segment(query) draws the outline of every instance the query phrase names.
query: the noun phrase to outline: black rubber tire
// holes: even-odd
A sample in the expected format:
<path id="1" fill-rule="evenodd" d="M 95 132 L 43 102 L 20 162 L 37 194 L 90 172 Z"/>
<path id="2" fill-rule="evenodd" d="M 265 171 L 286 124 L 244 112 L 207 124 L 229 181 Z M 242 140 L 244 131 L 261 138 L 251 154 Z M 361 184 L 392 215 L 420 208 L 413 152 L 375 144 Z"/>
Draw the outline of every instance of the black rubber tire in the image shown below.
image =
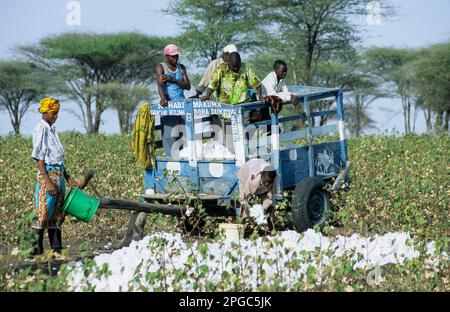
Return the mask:
<path id="1" fill-rule="evenodd" d="M 329 194 L 325 189 L 324 191 L 325 182 L 317 178 L 312 178 L 308 177 L 299 182 L 296 186 L 292 200 L 292 214 L 294 226 L 297 232 L 303 232 L 310 228 L 312 228 L 316 225 L 318 225 L 322 228 L 325 220 L 331 210 L 331 203 Z"/>

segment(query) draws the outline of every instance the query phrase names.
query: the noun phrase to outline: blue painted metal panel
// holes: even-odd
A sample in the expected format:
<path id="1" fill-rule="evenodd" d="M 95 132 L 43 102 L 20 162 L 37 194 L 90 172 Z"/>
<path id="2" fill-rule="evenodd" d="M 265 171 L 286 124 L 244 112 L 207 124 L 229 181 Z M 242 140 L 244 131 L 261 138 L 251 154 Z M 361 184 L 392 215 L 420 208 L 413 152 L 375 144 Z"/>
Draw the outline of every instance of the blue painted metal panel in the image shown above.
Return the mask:
<path id="1" fill-rule="evenodd" d="M 146 189 L 153 188 L 150 184 L 151 179 L 150 178 L 153 173 L 156 176 L 154 188 L 156 192 L 163 193 L 170 193 L 179 190 L 180 188 L 179 184 L 169 185 L 169 182 L 173 176 L 172 173 L 179 172 L 177 179 L 179 180 L 186 192 L 191 192 L 198 187 L 192 180 L 191 175 L 191 169 L 187 160 L 179 161 L 173 161 L 157 160 L 156 168 L 152 171 L 148 170 L 145 171 L 145 185 Z M 164 179 L 164 172 L 165 168 L 171 172 L 168 176 L 168 180 Z"/>
<path id="2" fill-rule="evenodd" d="M 303 156 L 305 158 L 292 161 L 283 162 L 281 166 L 282 168 L 281 173 L 282 171 L 282 182 L 281 184 L 283 189 L 294 186 L 301 180 L 297 177 L 301 174 L 306 173 L 307 177 L 309 174 L 307 155 L 306 151 Z"/>
<path id="3" fill-rule="evenodd" d="M 310 109 L 308 100 L 307 96 L 303 98 L 304 111 L 307 117 L 306 121 L 305 119 L 305 124 L 307 132 L 308 155 L 309 175 L 311 177 L 313 177 L 313 148 L 312 141 L 313 143 L 312 132 L 312 119 L 310 113 Z"/>
<path id="4" fill-rule="evenodd" d="M 345 161 L 343 161 L 342 156 L 340 152 L 340 142 L 325 142 L 327 143 L 314 144 L 314 176 L 317 177 L 322 178 L 339 174 L 341 167 L 345 166 Z"/>

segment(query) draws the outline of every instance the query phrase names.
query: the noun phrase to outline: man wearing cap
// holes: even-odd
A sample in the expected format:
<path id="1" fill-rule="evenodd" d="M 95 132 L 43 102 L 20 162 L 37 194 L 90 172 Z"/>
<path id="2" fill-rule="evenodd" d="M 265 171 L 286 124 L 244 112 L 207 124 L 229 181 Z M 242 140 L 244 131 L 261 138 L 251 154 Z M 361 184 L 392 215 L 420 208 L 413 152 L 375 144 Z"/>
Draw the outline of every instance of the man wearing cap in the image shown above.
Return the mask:
<path id="1" fill-rule="evenodd" d="M 60 108 L 60 104 L 58 100 L 53 98 L 45 98 L 40 101 L 40 106 L 38 110 L 42 114 L 42 118 L 33 130 L 33 148 L 31 156 L 36 162 L 38 168 L 37 181 L 35 191 L 35 217 L 32 224 L 36 238 L 33 251 L 33 255 L 39 255 L 43 253 L 43 238 L 45 229 L 47 228 L 51 248 L 55 251 L 60 252 L 62 248 L 61 225 L 64 220 L 64 215 L 62 209 L 65 191 L 65 180 L 72 186 L 78 186 L 78 183 L 71 179 L 64 165 L 64 150 L 54 125 L 57 119 Z"/>
<path id="2" fill-rule="evenodd" d="M 166 61 L 157 65 L 156 70 L 156 77 L 159 95 L 160 95 L 160 104 L 165 107 L 167 106 L 168 102 L 181 99 L 185 99 L 184 90 L 190 90 L 191 86 L 184 64 L 178 64 L 179 50 L 177 46 L 173 44 L 169 44 L 164 49 L 164 54 Z M 175 143 L 181 136 L 172 137 L 172 129 L 177 126 L 185 125 L 184 118 L 181 116 L 163 116 L 161 120 L 163 140 L 163 148 L 166 156 L 172 156 L 172 150 L 175 154 L 179 152 Z"/>
<path id="3" fill-rule="evenodd" d="M 214 72 L 220 65 L 224 63 L 228 63 L 228 61 L 230 53 L 237 52 L 237 49 L 235 45 L 231 44 L 228 45 L 224 47 L 222 57 L 216 59 L 210 62 L 206 69 L 206 70 L 197 88 L 196 89 L 196 94 L 191 98 L 197 98 L 207 89 L 210 82 L 212 78 Z"/>

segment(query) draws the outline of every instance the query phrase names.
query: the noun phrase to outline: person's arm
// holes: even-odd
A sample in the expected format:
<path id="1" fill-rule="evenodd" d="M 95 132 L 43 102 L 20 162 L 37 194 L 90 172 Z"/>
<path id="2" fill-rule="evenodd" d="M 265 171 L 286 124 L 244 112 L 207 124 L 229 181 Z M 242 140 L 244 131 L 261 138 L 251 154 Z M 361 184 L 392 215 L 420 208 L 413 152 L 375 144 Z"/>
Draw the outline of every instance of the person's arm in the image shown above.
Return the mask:
<path id="1" fill-rule="evenodd" d="M 54 196 L 56 193 L 56 183 L 52 180 L 50 178 L 45 168 L 45 165 L 44 160 L 37 159 L 36 162 L 39 171 L 44 178 L 45 186 L 46 184 L 47 192 L 52 196 Z"/>
<path id="2" fill-rule="evenodd" d="M 258 94 L 258 98 L 261 102 L 263 99 L 263 95 L 262 84 L 261 84 L 257 87 Z"/>
<path id="3" fill-rule="evenodd" d="M 167 98 L 165 97 L 163 84 L 164 84 L 163 78 L 164 76 L 164 69 L 162 65 L 160 64 L 159 63 L 156 67 L 156 78 L 158 90 L 158 92 L 160 96 L 160 104 L 163 106 L 167 106 L 167 102 L 168 102 Z"/>
<path id="4" fill-rule="evenodd" d="M 74 187 L 79 187 L 80 185 L 80 183 L 74 179 L 71 179 L 71 178 L 67 170 L 66 169 L 65 167 L 63 173 L 65 179 L 69 185 L 71 187 L 76 186 Z"/>
<path id="5" fill-rule="evenodd" d="M 215 67 L 214 65 L 215 61 L 213 61 L 209 63 L 201 80 L 199 83 L 198 87 L 196 89 L 196 93 L 195 97 L 197 97 L 203 93 L 207 88 L 212 78 L 213 72 L 214 74 Z"/>
<path id="6" fill-rule="evenodd" d="M 266 195 L 266 197 L 263 201 L 263 202 L 262 206 L 264 210 L 266 210 L 271 206 L 273 205 L 274 194 L 276 194 L 277 177 L 276 177 L 271 186 L 269 190 Z"/>
<path id="7" fill-rule="evenodd" d="M 208 86 L 206 94 L 202 99 L 203 100 L 209 100 L 213 92 L 219 88 L 221 86 L 219 86 L 221 78 L 222 70 L 221 72 L 220 68 L 216 68 L 218 69 L 215 69 L 210 82 Z"/>
<path id="8" fill-rule="evenodd" d="M 251 68 L 247 68 L 247 80 L 250 87 L 254 89 L 257 89 L 259 100 L 262 100 L 262 90 L 261 81 Z"/>
<path id="9" fill-rule="evenodd" d="M 297 104 L 297 100 L 295 96 L 291 93 L 289 91 L 286 84 L 284 78 L 281 83 L 281 91 L 274 94 L 275 95 L 279 97 L 285 102 L 289 101 L 294 104 Z"/>
<path id="10" fill-rule="evenodd" d="M 186 90 L 190 90 L 191 88 L 190 80 L 189 79 L 187 73 L 186 67 L 182 64 L 180 64 L 181 68 L 183 72 L 183 75 L 182 80 L 176 80 L 175 78 L 175 83 L 179 85 L 182 89 Z"/>
<path id="11" fill-rule="evenodd" d="M 212 94 L 213 90 L 209 88 L 208 88 L 205 96 L 200 99 L 205 100 L 209 100 Z"/>

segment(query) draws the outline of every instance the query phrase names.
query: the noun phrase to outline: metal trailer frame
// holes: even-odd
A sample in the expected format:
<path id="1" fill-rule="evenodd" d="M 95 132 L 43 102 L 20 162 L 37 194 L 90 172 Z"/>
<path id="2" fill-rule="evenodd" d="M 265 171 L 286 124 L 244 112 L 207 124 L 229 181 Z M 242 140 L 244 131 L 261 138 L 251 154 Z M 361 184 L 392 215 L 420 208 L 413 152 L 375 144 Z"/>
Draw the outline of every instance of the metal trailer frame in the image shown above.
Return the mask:
<path id="1" fill-rule="evenodd" d="M 167 196 L 181 187 L 189 194 L 196 194 L 201 200 L 220 207 L 232 200 L 239 191 L 237 175 L 238 170 L 249 158 L 249 146 L 255 146 L 258 150 L 261 146 L 259 140 L 249 140 L 246 136 L 249 132 L 270 125 L 271 129 L 270 142 L 270 154 L 255 157 L 266 158 L 275 168 L 280 178 L 278 188 L 277 200 L 282 200 L 282 191 L 294 188 L 297 183 L 308 177 L 313 177 L 328 181 L 336 178 L 331 188 L 335 190 L 341 189 L 341 184 L 345 181 L 345 189 L 349 189 L 350 181 L 348 174 L 350 166 L 344 129 L 343 89 L 302 86 L 290 86 L 289 90 L 298 97 L 298 105 L 303 105 L 303 113 L 286 116 L 271 114 L 271 120 L 250 124 L 246 124 L 245 113 L 266 107 L 263 102 L 254 102 L 237 105 L 229 105 L 212 101 L 203 101 L 196 99 L 187 99 L 169 102 L 167 107 L 156 105 L 151 107 L 151 114 L 157 116 L 184 116 L 185 122 L 184 142 L 189 149 L 189 157 L 176 157 L 158 156 L 154 170 L 145 170 L 145 190 L 153 189 L 156 194 L 143 194 L 142 199 L 146 201 L 164 201 Z M 227 115 L 231 121 L 232 136 L 236 159 L 209 159 L 198 157 L 197 149 L 198 132 L 195 119 L 209 117 L 213 115 Z M 336 102 L 336 109 L 314 112 L 310 108 L 310 101 L 332 99 Z M 279 128 L 285 121 L 304 120 L 306 129 L 279 133 Z M 312 119 L 318 116 L 337 116 L 337 125 L 313 126 Z M 313 137 L 329 133 L 339 133 L 339 141 L 313 144 Z M 308 144 L 282 147 L 281 143 L 306 137 Z M 180 184 L 172 186 L 163 177 L 168 172 L 172 175 L 176 175 Z M 156 179 L 156 183 L 150 183 Z"/>

